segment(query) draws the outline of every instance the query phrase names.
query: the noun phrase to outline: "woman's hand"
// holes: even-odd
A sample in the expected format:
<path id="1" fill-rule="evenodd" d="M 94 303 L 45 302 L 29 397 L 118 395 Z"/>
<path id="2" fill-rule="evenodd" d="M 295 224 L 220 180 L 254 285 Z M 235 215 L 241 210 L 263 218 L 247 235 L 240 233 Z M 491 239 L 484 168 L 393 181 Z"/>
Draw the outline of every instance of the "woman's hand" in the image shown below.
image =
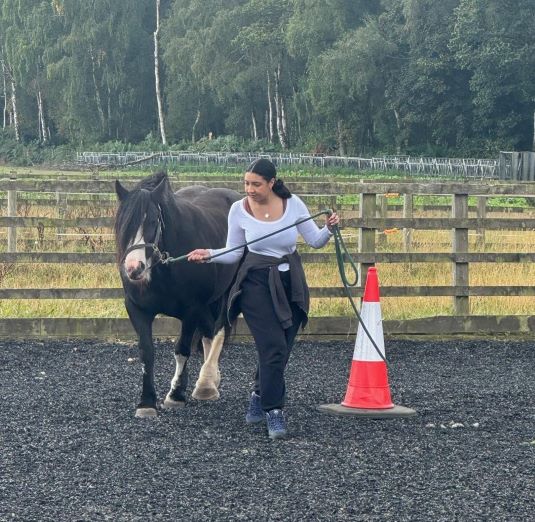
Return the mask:
<path id="1" fill-rule="evenodd" d="M 326 224 L 329 230 L 332 231 L 332 227 L 339 224 L 340 220 L 339 217 L 336 212 L 334 212 L 328 216 L 326 216 Z"/>
<path id="2" fill-rule="evenodd" d="M 204 263 L 206 262 L 208 257 L 210 256 L 210 252 L 206 249 L 196 249 L 187 254 L 187 258 L 189 262 Z"/>

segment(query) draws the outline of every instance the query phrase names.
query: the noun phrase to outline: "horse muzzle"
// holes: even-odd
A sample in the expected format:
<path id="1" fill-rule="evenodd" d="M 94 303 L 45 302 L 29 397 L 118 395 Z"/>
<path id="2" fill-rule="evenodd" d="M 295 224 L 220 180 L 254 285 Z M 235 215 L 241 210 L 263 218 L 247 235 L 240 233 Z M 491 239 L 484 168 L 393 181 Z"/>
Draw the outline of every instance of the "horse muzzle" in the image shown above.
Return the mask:
<path id="1" fill-rule="evenodd" d="M 145 263 L 139 261 L 135 263 L 129 263 L 125 264 L 125 272 L 128 278 L 133 281 L 139 281 L 143 280 L 146 276 L 146 268 Z"/>

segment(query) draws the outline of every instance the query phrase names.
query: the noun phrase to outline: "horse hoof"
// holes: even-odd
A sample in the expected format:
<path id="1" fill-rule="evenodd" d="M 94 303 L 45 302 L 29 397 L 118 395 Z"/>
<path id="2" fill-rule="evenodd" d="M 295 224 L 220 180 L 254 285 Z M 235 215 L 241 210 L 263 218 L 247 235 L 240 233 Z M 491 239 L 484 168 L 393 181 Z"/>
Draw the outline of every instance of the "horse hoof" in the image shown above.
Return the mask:
<path id="1" fill-rule="evenodd" d="M 184 408 L 185 406 L 185 401 L 176 401 L 172 399 L 166 398 L 162 404 L 162 408 L 165 409 L 175 410 Z"/>
<path id="2" fill-rule="evenodd" d="M 219 399 L 220 395 L 218 390 L 214 387 L 209 387 L 201 388 L 195 387 L 191 397 L 197 400 L 202 400 L 206 401 L 211 400 L 215 400 Z"/>
<path id="3" fill-rule="evenodd" d="M 137 408 L 136 410 L 135 417 L 138 418 L 153 418 L 157 417 L 157 410 L 154 408 L 148 407 L 145 407 L 141 408 Z"/>

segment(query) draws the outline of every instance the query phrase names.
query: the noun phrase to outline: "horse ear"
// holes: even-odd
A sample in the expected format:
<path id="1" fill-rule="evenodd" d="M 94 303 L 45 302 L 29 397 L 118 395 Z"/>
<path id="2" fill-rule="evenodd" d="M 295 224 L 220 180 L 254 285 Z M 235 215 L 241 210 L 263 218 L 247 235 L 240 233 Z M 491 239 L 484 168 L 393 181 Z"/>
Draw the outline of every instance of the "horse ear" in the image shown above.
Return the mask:
<path id="1" fill-rule="evenodd" d="M 151 198 L 154 202 L 158 203 L 162 201 L 165 193 L 170 189 L 170 185 L 168 179 L 166 175 L 160 182 L 151 193 Z"/>
<path id="2" fill-rule="evenodd" d="M 125 200 L 129 194 L 129 191 L 125 188 L 122 185 L 119 181 L 120 180 L 116 180 L 115 183 L 115 190 L 118 198 L 121 202 Z"/>

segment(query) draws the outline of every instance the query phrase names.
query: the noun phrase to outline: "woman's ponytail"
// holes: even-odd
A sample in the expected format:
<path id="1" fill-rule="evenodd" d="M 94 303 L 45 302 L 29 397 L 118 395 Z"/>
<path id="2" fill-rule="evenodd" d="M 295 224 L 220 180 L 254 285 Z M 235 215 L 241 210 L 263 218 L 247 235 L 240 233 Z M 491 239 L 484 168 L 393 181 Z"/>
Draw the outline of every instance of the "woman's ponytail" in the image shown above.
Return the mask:
<path id="1" fill-rule="evenodd" d="M 288 188 L 286 186 L 281 179 L 276 179 L 272 188 L 273 192 L 278 196 L 283 199 L 288 199 L 292 197 L 292 195 Z"/>
<path id="2" fill-rule="evenodd" d="M 289 199 L 292 195 L 288 188 L 284 184 L 282 180 L 276 178 L 277 173 L 275 165 L 269 160 L 265 158 L 261 158 L 252 162 L 247 169 L 246 172 L 251 172 L 261 176 L 268 182 L 275 178 L 274 184 L 272 188 L 273 192 L 282 199 Z"/>

